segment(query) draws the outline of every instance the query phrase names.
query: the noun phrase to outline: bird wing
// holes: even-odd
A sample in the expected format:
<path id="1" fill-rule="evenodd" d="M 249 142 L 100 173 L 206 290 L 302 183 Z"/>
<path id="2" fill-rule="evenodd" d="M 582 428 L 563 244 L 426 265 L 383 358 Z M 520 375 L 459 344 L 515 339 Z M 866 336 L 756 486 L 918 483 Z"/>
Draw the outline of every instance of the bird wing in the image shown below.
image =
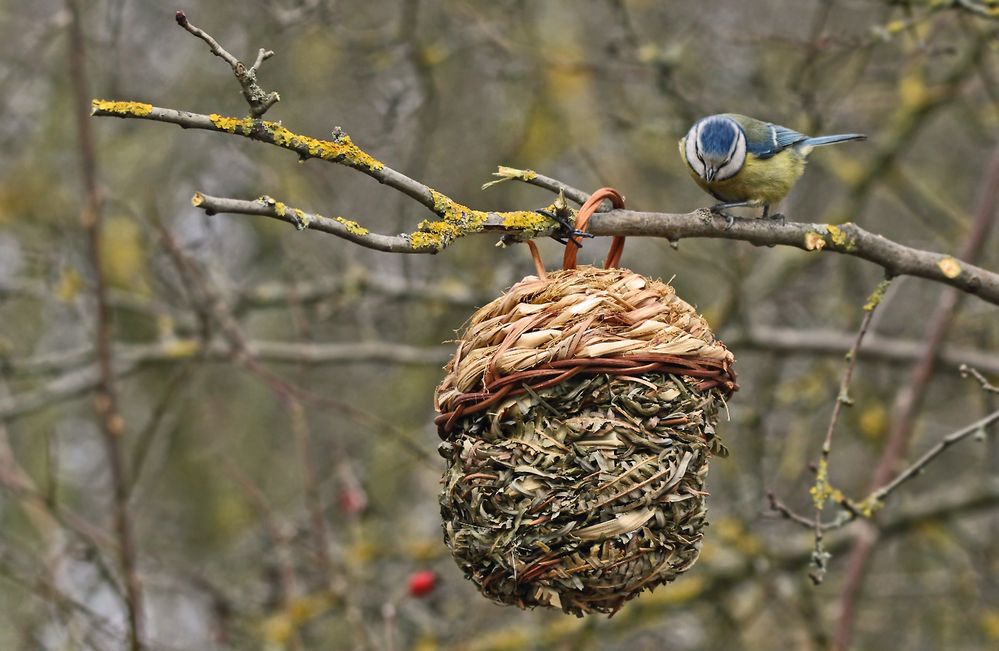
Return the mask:
<path id="1" fill-rule="evenodd" d="M 808 136 L 786 127 L 770 123 L 766 123 L 763 136 L 753 142 L 748 143 L 748 150 L 758 158 L 764 159 L 769 158 L 789 147 L 806 140 Z"/>

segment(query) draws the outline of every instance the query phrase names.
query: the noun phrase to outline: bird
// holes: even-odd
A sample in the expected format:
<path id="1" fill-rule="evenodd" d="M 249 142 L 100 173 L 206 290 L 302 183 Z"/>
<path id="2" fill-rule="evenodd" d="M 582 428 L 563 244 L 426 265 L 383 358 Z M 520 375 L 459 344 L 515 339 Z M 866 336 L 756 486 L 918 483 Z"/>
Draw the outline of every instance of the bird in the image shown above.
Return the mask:
<path id="1" fill-rule="evenodd" d="M 679 142 L 679 150 L 691 176 L 699 186 L 721 202 L 711 207 L 712 211 L 725 217 L 730 229 L 736 219 L 724 209 L 748 206 L 763 207 L 762 217 L 784 220 L 783 214 L 770 214 L 770 208 L 784 198 L 803 173 L 808 154 L 817 146 L 867 139 L 865 135 L 855 133 L 811 137 L 789 128 L 735 113 L 707 116 L 697 121 Z"/>

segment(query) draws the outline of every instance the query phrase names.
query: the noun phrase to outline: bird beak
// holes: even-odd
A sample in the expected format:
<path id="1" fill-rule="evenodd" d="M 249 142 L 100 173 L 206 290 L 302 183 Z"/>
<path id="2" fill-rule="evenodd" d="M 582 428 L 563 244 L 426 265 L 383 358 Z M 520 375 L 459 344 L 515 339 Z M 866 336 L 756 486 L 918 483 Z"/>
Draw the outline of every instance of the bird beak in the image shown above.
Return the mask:
<path id="1" fill-rule="evenodd" d="M 707 167 L 705 171 L 705 177 L 706 181 L 711 182 L 713 181 L 717 173 L 717 169 L 713 167 Z"/>

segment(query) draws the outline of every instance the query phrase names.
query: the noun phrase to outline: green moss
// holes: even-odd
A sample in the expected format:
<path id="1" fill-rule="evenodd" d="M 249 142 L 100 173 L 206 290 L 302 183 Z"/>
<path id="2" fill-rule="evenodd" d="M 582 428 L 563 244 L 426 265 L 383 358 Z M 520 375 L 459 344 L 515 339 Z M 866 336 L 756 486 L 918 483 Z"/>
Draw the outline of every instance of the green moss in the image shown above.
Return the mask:
<path id="1" fill-rule="evenodd" d="M 348 233 L 358 236 L 364 236 L 369 234 L 369 230 L 361 226 L 355 221 L 338 216 L 333 219 L 345 226 Z"/>
<path id="2" fill-rule="evenodd" d="M 92 99 L 92 113 L 101 112 L 125 116 L 145 117 L 152 113 L 153 107 L 151 104 L 131 101 L 119 101 Z"/>

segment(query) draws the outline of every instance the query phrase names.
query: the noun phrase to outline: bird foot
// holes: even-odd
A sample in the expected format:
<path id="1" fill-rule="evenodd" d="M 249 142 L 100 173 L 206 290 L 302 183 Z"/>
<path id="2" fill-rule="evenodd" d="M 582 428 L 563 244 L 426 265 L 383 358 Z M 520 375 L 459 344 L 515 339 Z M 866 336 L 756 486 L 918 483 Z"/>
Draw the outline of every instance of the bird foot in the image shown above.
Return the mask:
<path id="1" fill-rule="evenodd" d="M 786 225 L 787 221 L 786 216 L 781 213 L 772 213 L 774 214 L 765 215 L 764 218 L 779 221 L 781 225 Z"/>
<path id="2" fill-rule="evenodd" d="M 726 221 L 726 225 L 725 230 L 730 230 L 734 225 L 736 221 L 741 218 L 731 214 L 716 206 L 711 208 L 711 212 L 714 214 L 724 218 Z"/>

